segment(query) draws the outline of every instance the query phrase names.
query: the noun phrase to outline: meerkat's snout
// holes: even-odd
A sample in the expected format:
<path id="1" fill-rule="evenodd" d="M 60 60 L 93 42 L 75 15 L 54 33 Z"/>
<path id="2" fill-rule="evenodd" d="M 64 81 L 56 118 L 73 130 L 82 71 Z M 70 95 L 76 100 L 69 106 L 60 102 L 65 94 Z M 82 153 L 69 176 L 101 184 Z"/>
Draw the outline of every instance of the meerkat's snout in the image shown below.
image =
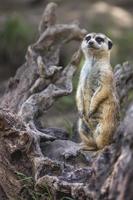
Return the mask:
<path id="1" fill-rule="evenodd" d="M 89 47 L 93 47 L 94 43 L 93 41 L 89 41 L 88 45 Z"/>

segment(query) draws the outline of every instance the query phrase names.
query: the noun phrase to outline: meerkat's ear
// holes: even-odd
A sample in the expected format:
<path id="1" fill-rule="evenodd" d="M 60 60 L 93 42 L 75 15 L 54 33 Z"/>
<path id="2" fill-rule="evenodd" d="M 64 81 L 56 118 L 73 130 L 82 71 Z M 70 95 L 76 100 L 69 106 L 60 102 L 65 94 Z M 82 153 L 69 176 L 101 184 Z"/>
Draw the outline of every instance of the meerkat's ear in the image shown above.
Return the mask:
<path id="1" fill-rule="evenodd" d="M 112 48 L 113 44 L 111 40 L 109 40 L 108 43 L 108 49 L 110 50 Z"/>

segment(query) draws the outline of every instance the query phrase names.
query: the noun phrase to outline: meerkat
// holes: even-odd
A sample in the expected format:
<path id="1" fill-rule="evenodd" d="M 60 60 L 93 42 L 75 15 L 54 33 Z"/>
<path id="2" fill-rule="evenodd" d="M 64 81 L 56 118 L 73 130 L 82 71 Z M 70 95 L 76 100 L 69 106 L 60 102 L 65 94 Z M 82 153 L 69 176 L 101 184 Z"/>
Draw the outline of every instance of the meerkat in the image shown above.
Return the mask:
<path id="1" fill-rule="evenodd" d="M 117 95 L 115 82 L 112 69 L 110 62 L 110 52 L 112 48 L 113 44 L 111 40 L 106 35 L 99 33 L 91 33 L 86 35 L 81 44 L 81 49 L 83 53 L 85 60 L 82 68 L 80 74 L 78 86 L 76 95 L 76 99 L 77 107 L 79 115 L 78 126 L 78 130 L 81 140 L 81 149 L 88 150 L 96 150 L 101 149 L 108 145 L 112 142 L 112 138 L 117 125 L 118 119 L 119 107 L 119 103 Z"/>

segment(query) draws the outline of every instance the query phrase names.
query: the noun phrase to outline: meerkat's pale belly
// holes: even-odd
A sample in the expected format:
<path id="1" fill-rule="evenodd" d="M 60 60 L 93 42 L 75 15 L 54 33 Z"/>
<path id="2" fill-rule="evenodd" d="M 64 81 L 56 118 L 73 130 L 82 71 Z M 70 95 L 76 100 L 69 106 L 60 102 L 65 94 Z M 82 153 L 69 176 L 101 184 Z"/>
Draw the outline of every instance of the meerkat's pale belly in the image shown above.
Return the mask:
<path id="1" fill-rule="evenodd" d="M 92 64 L 93 63 L 88 61 L 86 62 L 85 63 L 81 71 L 80 76 L 80 83 L 83 95 L 86 95 L 87 93 L 88 98 L 91 98 L 94 92 L 95 92 L 99 85 L 99 77 L 100 75 L 99 70 L 97 66 L 93 66 Z"/>
<path id="2" fill-rule="evenodd" d="M 83 105 L 82 105 L 83 107 L 85 118 L 89 120 L 89 125 L 91 122 L 92 126 L 92 127 L 96 127 L 97 123 L 97 118 L 99 118 L 99 112 L 94 115 L 92 119 L 90 119 L 88 118 L 88 114 L 90 106 L 91 99 L 96 90 L 97 90 L 99 82 L 100 77 L 99 76 L 99 70 L 98 66 L 92 65 L 92 62 L 86 61 L 82 68 L 80 75 L 79 84 L 82 92 L 82 96 L 83 102 L 82 100 Z"/>
<path id="3" fill-rule="evenodd" d="M 79 82 L 80 80 L 80 85 L 82 89 L 82 92 L 84 90 L 87 80 L 89 73 L 90 75 L 91 67 L 91 62 L 88 61 L 87 63 L 86 61 L 82 68 L 80 75 L 80 79 Z"/>

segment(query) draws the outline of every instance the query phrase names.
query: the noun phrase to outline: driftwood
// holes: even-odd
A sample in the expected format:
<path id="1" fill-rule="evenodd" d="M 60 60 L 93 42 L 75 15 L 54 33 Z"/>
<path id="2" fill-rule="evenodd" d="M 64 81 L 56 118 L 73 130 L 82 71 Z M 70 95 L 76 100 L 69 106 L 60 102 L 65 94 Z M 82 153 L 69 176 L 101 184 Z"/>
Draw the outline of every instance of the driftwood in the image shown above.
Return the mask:
<path id="1" fill-rule="evenodd" d="M 81 59 L 81 54 L 80 50 L 76 51 L 66 67 L 58 66 L 61 47 L 66 43 L 72 40 L 76 40 L 80 42 L 86 33 L 86 31 L 79 28 L 78 24 L 73 23 L 68 25 L 64 24 L 56 24 L 56 4 L 50 3 L 46 8 L 39 26 L 39 39 L 32 45 L 28 47 L 26 58 L 26 63 L 19 68 L 15 76 L 8 81 L 4 94 L 0 96 L 0 182 L 0 200 L 10 199 L 13 200 L 23 199 L 58 200 L 64 199 L 85 200 L 93 199 L 128 200 L 132 200 L 133 196 L 132 186 L 133 184 L 133 173 L 132 169 L 133 161 L 133 105 L 128 99 L 129 93 L 133 88 L 133 66 L 127 62 L 121 65 L 118 65 L 114 68 L 117 87 L 122 113 L 120 124 L 114 136 L 114 143 L 106 147 L 102 150 L 97 152 L 88 152 L 80 151 L 78 143 L 69 140 L 67 132 L 59 128 L 44 128 L 38 119 L 50 108 L 59 97 L 71 94 L 73 88 L 72 81 L 73 76 Z"/>

